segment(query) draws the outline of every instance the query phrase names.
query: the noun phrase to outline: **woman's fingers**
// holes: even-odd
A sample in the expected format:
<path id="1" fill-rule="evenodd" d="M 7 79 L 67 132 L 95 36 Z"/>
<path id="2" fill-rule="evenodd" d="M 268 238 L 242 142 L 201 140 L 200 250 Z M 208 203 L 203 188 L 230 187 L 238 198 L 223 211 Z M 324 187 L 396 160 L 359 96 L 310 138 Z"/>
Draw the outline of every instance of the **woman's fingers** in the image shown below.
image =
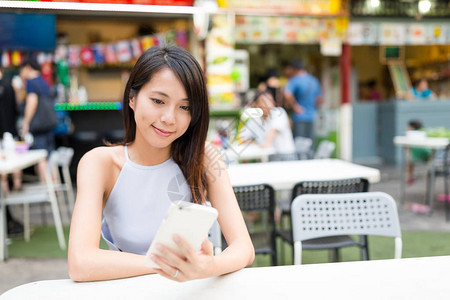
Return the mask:
<path id="1" fill-rule="evenodd" d="M 181 271 L 175 267 L 166 262 L 166 261 L 157 255 L 151 254 L 151 258 L 154 262 L 160 266 L 160 269 L 158 268 L 153 269 L 159 274 L 169 279 L 177 281 L 182 281 L 182 277 L 183 279 L 184 277 Z"/>
<path id="2" fill-rule="evenodd" d="M 203 241 L 201 249 L 203 253 L 203 254 L 208 255 L 214 255 L 214 247 L 212 243 L 210 242 L 208 238 L 207 238 Z"/>
<path id="3" fill-rule="evenodd" d="M 195 261 L 198 255 L 194 249 L 183 239 L 178 235 L 176 233 L 173 237 L 174 242 L 176 243 L 180 250 L 182 255 L 183 256 L 189 261 Z"/>
<path id="4" fill-rule="evenodd" d="M 154 254 L 151 257 L 153 261 L 161 267 L 161 269 L 154 269 L 157 273 L 169 279 L 177 281 L 183 281 L 196 278 L 203 278 L 206 274 L 211 273 L 207 266 L 210 265 L 210 261 L 213 257 L 213 245 L 207 238 L 203 241 L 200 253 L 194 249 L 183 239 L 180 236 L 174 235 L 174 240 L 180 251 L 176 252 L 171 249 L 160 244 L 157 245 L 158 255 Z"/>

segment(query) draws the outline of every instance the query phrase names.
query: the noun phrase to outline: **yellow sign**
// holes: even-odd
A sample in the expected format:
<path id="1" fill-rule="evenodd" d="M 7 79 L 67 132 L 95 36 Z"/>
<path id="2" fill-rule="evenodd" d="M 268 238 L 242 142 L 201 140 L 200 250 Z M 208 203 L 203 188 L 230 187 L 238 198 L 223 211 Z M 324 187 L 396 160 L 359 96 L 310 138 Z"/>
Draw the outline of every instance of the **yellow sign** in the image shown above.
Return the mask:
<path id="1" fill-rule="evenodd" d="M 271 0 L 218 0 L 219 7 L 234 9 L 252 9 L 260 11 L 269 11 L 273 13 L 304 14 L 337 14 L 341 12 L 341 0 L 279 0 L 275 1 Z"/>

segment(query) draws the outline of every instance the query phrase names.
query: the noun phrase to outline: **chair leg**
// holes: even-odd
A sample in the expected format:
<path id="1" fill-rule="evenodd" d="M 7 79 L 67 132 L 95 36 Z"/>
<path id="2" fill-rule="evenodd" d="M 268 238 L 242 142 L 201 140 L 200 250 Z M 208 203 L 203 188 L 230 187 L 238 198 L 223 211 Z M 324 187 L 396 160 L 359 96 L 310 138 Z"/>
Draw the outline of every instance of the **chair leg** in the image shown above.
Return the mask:
<path id="1" fill-rule="evenodd" d="M 66 203 L 66 196 L 64 191 L 57 191 L 57 198 L 59 201 L 59 206 L 62 212 L 67 211 L 65 212 L 69 212 L 69 209 L 67 204 Z M 66 224 L 69 223 L 70 223 L 70 214 L 66 215 L 66 214 L 61 213 L 62 221 L 63 219 Z"/>
<path id="2" fill-rule="evenodd" d="M 64 235 L 63 228 L 57 201 L 55 194 L 51 194 L 50 197 L 51 206 L 54 220 L 58 238 L 60 248 L 63 250 L 66 249 L 66 245 Z"/>
<path id="3" fill-rule="evenodd" d="M 299 265 L 302 264 L 302 243 L 298 241 L 296 242 L 295 242 L 293 247 L 294 251 L 294 259 L 293 261 L 295 265 Z"/>
<path id="4" fill-rule="evenodd" d="M 285 249 L 285 242 L 281 236 L 280 237 L 281 241 L 280 246 L 280 251 L 281 251 L 280 256 L 280 260 L 283 264 L 287 263 L 285 261 L 284 255 Z M 280 232 L 284 230 L 283 221 L 284 220 L 284 216 L 283 212 L 281 212 L 280 221 L 280 226 L 279 224 L 280 230 Z"/>
<path id="5" fill-rule="evenodd" d="M 70 217 L 72 213 L 74 207 L 75 201 L 74 193 L 71 180 L 70 173 L 68 168 L 62 168 L 63 175 L 64 181 L 66 185 L 67 191 L 67 195 L 69 210 L 70 215 L 68 216 Z"/>
<path id="6" fill-rule="evenodd" d="M 7 247 L 6 242 L 7 236 L 7 232 L 6 211 L 6 206 L 3 205 L 3 203 L 0 203 L 0 261 L 2 261 L 6 260 L 8 255 L 7 252 Z M 0 188 L 0 201 L 2 196 L 1 185 Z"/>
<path id="7" fill-rule="evenodd" d="M 41 221 L 43 225 L 47 225 L 47 219 L 45 211 L 45 204 L 43 203 L 41 203 L 39 204 L 41 216 Z"/>
<path id="8" fill-rule="evenodd" d="M 30 240 L 30 230 L 31 232 L 30 225 L 30 212 L 29 203 L 24 203 L 23 206 L 23 217 L 24 223 L 23 221 L 24 231 L 24 238 L 26 242 L 29 242 Z"/>
<path id="9" fill-rule="evenodd" d="M 330 262 L 338 262 L 340 261 L 339 254 L 339 248 L 333 248 L 335 249 L 331 249 L 329 253 L 330 253 Z"/>
<path id="10" fill-rule="evenodd" d="M 370 259 L 369 254 L 368 243 L 368 239 L 367 235 L 362 235 L 361 237 L 360 235 L 361 251 L 361 260 L 368 260 Z"/>

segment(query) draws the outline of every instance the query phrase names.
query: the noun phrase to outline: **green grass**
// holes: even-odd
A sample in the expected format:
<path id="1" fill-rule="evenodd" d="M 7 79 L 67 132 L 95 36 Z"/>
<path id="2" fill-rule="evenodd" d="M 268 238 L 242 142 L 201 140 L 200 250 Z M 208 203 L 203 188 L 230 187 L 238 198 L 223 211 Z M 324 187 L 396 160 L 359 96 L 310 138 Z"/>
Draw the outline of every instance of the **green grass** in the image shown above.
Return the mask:
<path id="1" fill-rule="evenodd" d="M 29 242 L 25 242 L 22 237 L 12 238 L 12 244 L 8 246 L 9 256 L 12 257 L 37 258 L 67 258 L 67 250 L 60 250 L 57 239 L 56 232 L 54 227 L 39 226 L 35 227 Z M 402 236 L 403 242 L 403 248 L 402 257 L 420 257 L 431 256 L 450 255 L 450 233 L 444 232 L 413 232 L 405 231 Z M 371 236 L 369 238 L 369 252 L 371 260 L 386 259 L 393 258 L 394 252 L 394 238 Z M 325 263 L 329 261 L 329 254 L 327 250 L 304 250 L 302 259 L 304 264 L 319 263 Z M 279 259 L 279 264 L 292 264 L 292 254 L 290 245 L 281 246 L 281 240 L 278 241 Z M 341 261 L 356 261 L 360 259 L 360 253 L 359 248 L 353 247 L 349 247 L 341 250 Z M 258 255 L 253 266 L 266 266 L 270 265 L 270 257 L 267 255 Z M 65 226 L 64 230 L 66 240 L 68 240 L 69 232 L 69 228 Z M 101 244 L 101 248 L 106 249 L 108 248 L 102 239 Z M 280 260 L 282 248 L 284 251 L 284 261 Z"/>
<path id="2" fill-rule="evenodd" d="M 58 243 L 55 227 L 51 226 L 38 226 L 33 229 L 29 242 L 26 242 L 22 237 L 12 238 L 12 243 L 8 247 L 9 257 L 36 258 L 67 258 L 67 250 L 61 250 Z M 66 245 L 68 245 L 69 227 L 65 225 L 64 229 L 64 233 L 66 241 Z M 103 250 L 108 248 L 105 242 L 101 240 L 100 246 Z"/>
<path id="3" fill-rule="evenodd" d="M 425 232 L 407 231 L 402 233 L 402 240 L 403 244 L 402 251 L 402 258 L 420 257 L 433 256 L 450 255 L 450 232 Z M 394 257 L 394 238 L 375 236 L 368 236 L 370 260 L 390 259 Z M 302 256 L 302 264 L 325 263 L 329 262 L 329 250 L 304 250 Z M 292 247 L 284 242 L 282 247 L 282 241 L 278 239 L 277 245 L 279 265 L 287 265 L 292 264 Z M 340 261 L 360 261 L 360 249 L 356 247 L 347 247 L 340 250 Z M 258 255 L 255 260 L 252 266 L 258 267 L 270 265 L 270 257 L 267 255 Z M 284 249 L 284 257 L 282 260 L 283 254 Z"/>

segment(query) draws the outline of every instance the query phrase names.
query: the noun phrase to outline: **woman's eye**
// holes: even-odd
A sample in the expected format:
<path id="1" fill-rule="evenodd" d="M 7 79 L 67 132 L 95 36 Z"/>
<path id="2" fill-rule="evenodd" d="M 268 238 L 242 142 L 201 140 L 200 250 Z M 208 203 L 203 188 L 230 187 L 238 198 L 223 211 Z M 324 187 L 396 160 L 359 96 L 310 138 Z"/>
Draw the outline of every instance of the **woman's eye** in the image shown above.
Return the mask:
<path id="1" fill-rule="evenodd" d="M 151 100 L 155 103 L 157 104 L 161 104 L 165 103 L 161 100 L 152 98 Z"/>
<path id="2" fill-rule="evenodd" d="M 180 108 L 186 111 L 190 111 L 190 106 L 181 106 Z"/>

